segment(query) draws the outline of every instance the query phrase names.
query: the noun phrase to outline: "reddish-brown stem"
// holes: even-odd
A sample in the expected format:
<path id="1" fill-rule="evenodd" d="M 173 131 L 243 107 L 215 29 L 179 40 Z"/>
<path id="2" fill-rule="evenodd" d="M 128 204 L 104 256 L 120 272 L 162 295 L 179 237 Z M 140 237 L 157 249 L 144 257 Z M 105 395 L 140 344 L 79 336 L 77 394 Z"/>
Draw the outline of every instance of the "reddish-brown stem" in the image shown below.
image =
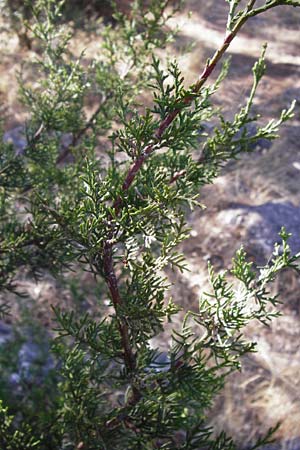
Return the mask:
<path id="1" fill-rule="evenodd" d="M 189 106 L 192 102 L 195 94 L 199 94 L 203 85 L 210 76 L 218 63 L 221 59 L 232 41 L 240 29 L 250 16 L 249 13 L 254 6 L 255 0 L 250 0 L 244 13 L 237 22 L 229 34 L 227 34 L 221 46 L 207 63 L 197 82 L 190 88 L 191 93 L 188 93 L 185 98 L 179 100 L 180 106 L 176 109 L 170 112 L 161 122 L 157 130 L 152 139 L 133 163 L 129 169 L 122 185 L 122 190 L 124 195 L 128 191 L 145 161 L 156 149 L 160 148 L 165 130 L 170 126 L 182 109 L 182 105 Z M 114 268 L 113 259 L 112 239 L 114 236 L 113 226 L 110 235 L 104 244 L 103 249 L 103 257 L 104 269 L 106 280 L 116 312 L 122 305 L 122 301 Z M 135 356 L 130 344 L 128 326 L 119 318 L 119 327 L 122 345 L 124 350 L 124 360 L 127 368 L 131 373 L 135 368 Z M 123 194 L 114 201 L 114 208 L 117 215 L 120 211 L 123 204 Z M 133 391 L 133 398 L 129 404 L 136 404 L 142 396 L 136 387 L 132 387 Z M 174 174 L 169 183 L 173 183 L 180 177 L 185 175 L 187 171 L 183 170 Z M 125 418 L 116 418 L 116 424 L 123 420 Z"/>
<path id="2" fill-rule="evenodd" d="M 184 169 L 182 170 L 177 172 L 173 175 L 169 181 L 169 184 L 173 184 L 176 181 L 183 176 L 187 175 L 186 174 L 186 170 Z"/>
<path id="3" fill-rule="evenodd" d="M 142 153 L 134 162 L 128 172 L 122 185 L 122 190 L 124 194 L 130 187 L 146 159 L 151 155 L 160 143 L 165 131 L 171 124 L 180 112 L 182 108 L 178 108 L 168 114 L 161 123 L 154 137 L 153 142 L 148 144 Z M 104 271 L 107 285 L 116 311 L 122 306 L 122 299 L 119 291 L 117 279 L 115 272 L 113 263 L 112 240 L 114 232 L 112 228 L 110 235 L 105 243 L 103 247 L 103 257 Z M 215 54 L 211 61 L 206 66 L 198 81 L 191 89 L 193 94 L 197 94 L 207 79 L 211 74 L 237 32 L 237 29 L 226 37 L 222 46 Z M 135 368 L 135 357 L 132 349 L 130 343 L 128 327 L 126 323 L 119 319 L 119 328 L 122 344 L 124 351 L 124 360 L 127 368 L 131 373 Z M 114 208 L 117 215 L 123 204 L 122 196 L 119 196 L 114 203 Z M 193 95 L 188 94 L 182 101 L 188 106 L 193 101 Z M 174 176 L 170 183 L 175 181 L 182 175 L 182 171 Z M 135 390 L 134 395 L 139 398 L 139 391 Z"/>
<path id="4" fill-rule="evenodd" d="M 169 126 L 180 112 L 180 109 L 176 109 L 168 114 L 166 118 L 162 121 L 155 135 L 156 140 L 160 140 L 164 132 Z"/>
<path id="5" fill-rule="evenodd" d="M 125 192 L 128 190 L 134 180 L 136 175 L 139 171 L 147 157 L 152 153 L 153 149 L 153 145 L 149 144 L 144 151 L 142 155 L 139 156 L 133 164 L 128 172 L 126 177 L 122 185 L 122 191 Z M 117 214 L 118 214 L 123 202 L 121 197 L 118 197 L 114 203 L 114 208 Z"/>
<path id="6" fill-rule="evenodd" d="M 130 343 L 129 332 L 126 322 L 118 315 L 118 311 L 122 306 L 122 300 L 119 289 L 113 262 L 113 252 L 112 243 L 109 238 L 104 244 L 103 249 L 103 267 L 106 281 L 117 316 L 118 326 L 121 339 L 121 343 L 123 350 L 123 356 L 126 369 L 130 373 L 134 372 L 136 365 L 136 361 L 134 353 Z M 132 398 L 127 402 L 129 406 L 135 404 L 140 400 L 141 394 L 138 388 L 133 384 L 131 385 L 132 393 Z M 113 238 L 113 227 L 109 237 Z"/>
<path id="7" fill-rule="evenodd" d="M 103 266 L 105 277 L 106 282 L 109 289 L 113 304 L 116 311 L 118 311 L 122 305 L 122 301 L 119 290 L 118 285 L 117 279 L 114 268 L 113 261 L 113 252 L 111 240 L 107 240 L 104 244 L 103 249 Z M 129 333 L 127 324 L 121 319 L 123 318 L 118 318 L 118 324 L 121 340 L 122 347 L 124 351 L 124 360 L 126 368 L 130 372 L 134 371 L 135 367 L 135 357 L 130 345 Z M 112 237 L 113 234 L 113 229 L 109 236 Z"/>

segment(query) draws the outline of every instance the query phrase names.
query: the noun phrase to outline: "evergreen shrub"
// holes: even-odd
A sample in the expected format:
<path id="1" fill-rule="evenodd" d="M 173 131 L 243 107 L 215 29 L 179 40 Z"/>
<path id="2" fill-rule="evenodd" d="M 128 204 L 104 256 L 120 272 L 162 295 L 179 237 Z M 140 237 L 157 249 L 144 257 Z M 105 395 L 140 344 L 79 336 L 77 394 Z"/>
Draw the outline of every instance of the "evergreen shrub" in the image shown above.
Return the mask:
<path id="1" fill-rule="evenodd" d="M 265 72 L 265 46 L 253 69 L 253 86 L 244 106 L 227 120 L 211 101 L 227 73 L 229 64 L 221 61 L 231 42 L 251 18 L 282 5 L 288 8 L 300 6 L 299 0 L 228 0 L 228 23 L 223 44 L 206 63 L 202 73 L 192 86 L 187 86 L 175 59 L 161 62 L 159 57 L 175 37 L 167 21 L 182 5 L 166 0 L 133 1 L 130 14 L 114 13 L 114 24 L 99 23 L 98 31 L 102 54 L 87 63 L 83 54 L 77 60 L 69 48 L 73 29 L 67 29 L 63 21 L 64 1 L 38 0 L 26 4 L 31 14 L 25 25 L 37 57 L 31 64 L 36 78 L 31 84 L 20 76 L 20 97 L 28 112 L 28 120 L 24 126 L 27 145 L 17 152 L 12 144 L 1 141 L 0 168 L 0 283 L 2 294 L 1 314 L 9 314 L 9 304 L 4 299 L 23 294 L 19 277 L 42 279 L 50 274 L 77 300 L 72 310 L 57 307 L 53 308 L 52 355 L 54 366 L 39 386 L 27 379 L 26 403 L 6 389 L 0 411 L 0 448 L 4 450 L 45 449 L 49 450 L 185 449 L 235 450 L 235 443 L 223 433 L 216 435 L 206 424 L 207 413 L 230 373 L 240 369 L 242 355 L 255 350 L 255 343 L 247 341 L 243 330 L 249 322 L 257 320 L 265 324 L 278 315 L 278 296 L 271 293 L 271 285 L 280 271 L 287 268 L 299 270 L 300 254 L 292 256 L 288 243 L 289 235 L 283 228 L 273 254 L 264 267 L 254 267 L 242 248 L 236 253 L 229 272 L 218 272 L 208 265 L 211 290 L 200 297 L 198 311 L 186 311 L 181 328 L 173 329 L 168 339 L 171 343 L 166 352 L 159 348 L 159 335 L 181 310 L 168 294 L 167 269 L 185 271 L 185 260 L 177 246 L 190 236 L 186 218 L 187 210 L 201 207 L 199 196 L 202 187 L 213 182 L 226 162 L 252 151 L 257 139 L 274 140 L 282 124 L 293 117 L 294 103 L 281 113 L 280 117 L 262 125 L 256 125 L 254 134 L 249 131 L 258 118 L 251 111 L 256 90 Z M 83 271 L 91 272 L 95 281 L 94 298 L 98 297 L 92 310 L 81 306 L 86 287 L 80 285 Z M 92 97 L 97 103 L 93 115 L 87 116 L 85 104 Z M 273 429 L 252 448 L 256 448 L 270 441 Z M 216 124 L 208 136 L 206 124 L 212 120 Z M 2 351 L 1 361 L 7 366 L 10 359 Z M 216 82 L 210 82 L 210 75 L 218 70 Z M 10 342 L 7 348 L 16 351 Z"/>

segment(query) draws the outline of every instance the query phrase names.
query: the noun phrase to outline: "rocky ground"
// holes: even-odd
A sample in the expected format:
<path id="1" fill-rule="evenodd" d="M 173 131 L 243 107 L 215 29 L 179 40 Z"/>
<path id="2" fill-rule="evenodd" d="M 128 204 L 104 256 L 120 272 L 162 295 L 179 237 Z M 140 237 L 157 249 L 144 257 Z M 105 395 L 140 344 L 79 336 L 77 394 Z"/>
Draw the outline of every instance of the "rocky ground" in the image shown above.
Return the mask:
<path id="1" fill-rule="evenodd" d="M 220 270 L 229 266 L 235 251 L 243 244 L 251 259 L 262 265 L 269 257 L 274 243 L 278 241 L 278 232 L 283 224 L 293 235 L 291 245 L 294 252 L 300 251 L 300 114 L 298 105 L 294 119 L 284 126 L 280 132 L 281 138 L 268 147 L 263 141 L 251 155 L 245 155 L 238 161 L 228 164 L 214 185 L 206 187 L 200 194 L 201 200 L 208 208 L 204 211 L 196 211 L 188 217 L 193 230 L 191 238 L 182 246 L 191 271 L 174 279 L 174 297 L 186 308 L 196 307 L 200 291 L 207 288 L 207 263 L 208 259 Z M 245 447 L 269 427 L 281 420 L 282 425 L 277 435 L 279 443 L 267 450 L 295 450 L 300 448 L 300 396 L 299 392 L 300 376 L 300 278 L 287 272 L 282 274 L 275 287 L 283 299 L 282 309 L 283 315 L 268 328 L 255 324 L 248 328 L 248 334 L 258 342 L 258 353 L 246 358 L 242 372 L 234 376 L 216 402 L 211 421 L 219 429 L 225 429 L 236 438 L 241 447 Z M 259 55 L 262 44 L 268 40 L 267 63 L 268 71 L 258 91 L 254 110 L 263 116 L 262 122 L 279 115 L 282 108 L 287 108 L 294 98 L 300 100 L 300 11 L 282 7 L 249 22 L 228 51 L 232 58 L 230 73 L 216 97 L 216 105 L 222 105 L 227 116 L 243 104 L 251 86 L 251 68 Z M 181 14 L 172 22 L 172 26 L 179 25 L 180 29 L 179 39 L 175 47 L 187 84 L 196 80 L 205 62 L 222 41 L 226 23 L 226 2 L 218 0 L 187 0 L 185 12 Z M 15 76 L 21 65 L 21 60 L 32 51 L 21 48 L 17 36 L 4 30 L 1 35 L 4 50 L 0 65 L 0 95 L 4 108 L 6 137 L 21 147 L 24 143 L 20 126 L 27 115 L 18 103 Z M 42 284 L 25 286 L 39 303 L 41 320 L 48 326 L 46 318 L 49 304 L 59 297 L 69 301 L 50 279 Z M 34 361 L 35 343 L 29 333 L 19 350 L 19 360 L 15 376 Z M 0 326 L 0 342 L 11 337 L 12 329 L 8 323 Z M 191 41 L 195 42 L 194 50 L 186 56 L 180 56 L 180 49 Z M 81 45 L 89 47 L 88 37 L 77 31 Z M 187 10 L 192 11 L 191 19 L 187 17 Z"/>

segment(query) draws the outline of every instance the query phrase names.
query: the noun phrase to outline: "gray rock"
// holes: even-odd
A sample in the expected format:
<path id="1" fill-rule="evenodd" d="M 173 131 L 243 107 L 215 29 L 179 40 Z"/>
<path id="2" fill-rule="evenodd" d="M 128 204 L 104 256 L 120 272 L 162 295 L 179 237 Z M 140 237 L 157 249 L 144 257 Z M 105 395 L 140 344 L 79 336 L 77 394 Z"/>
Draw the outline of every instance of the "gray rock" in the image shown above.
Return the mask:
<path id="1" fill-rule="evenodd" d="M 3 137 L 3 141 L 7 143 L 11 143 L 13 146 L 16 152 L 16 156 L 23 154 L 24 150 L 25 149 L 27 145 L 27 141 L 23 126 L 18 126 L 4 133 Z"/>
<path id="2" fill-rule="evenodd" d="M 47 336 L 40 337 L 32 335 L 32 331 L 22 330 L 23 338 L 25 334 L 25 342 L 22 343 L 17 356 L 17 370 L 9 375 L 9 381 L 13 388 L 19 391 L 21 388 L 22 381 L 33 383 L 42 384 L 51 369 L 55 368 L 55 362 L 50 353 L 50 345 Z M 6 324 L 0 321 L 0 347 L 15 339 L 15 335 L 12 326 Z"/>
<path id="3" fill-rule="evenodd" d="M 233 203 L 230 205 L 230 209 L 237 209 L 245 211 L 246 214 L 257 213 L 261 219 L 248 230 L 248 236 L 250 240 L 256 240 L 254 239 L 264 240 L 268 246 L 273 246 L 276 242 L 280 243 L 280 238 L 278 235 L 283 225 L 286 228 L 287 232 L 292 233 L 292 237 L 289 240 L 289 244 L 293 253 L 296 253 L 300 251 L 300 206 L 296 206 L 289 202 L 269 202 L 255 206 L 237 203 Z"/>
<path id="4" fill-rule="evenodd" d="M 259 448 L 262 450 L 300 450 L 300 438 L 296 438 L 296 439 L 289 440 L 267 445 Z"/>
<path id="5" fill-rule="evenodd" d="M 170 368 L 171 362 L 169 356 L 167 352 L 160 352 L 162 353 L 158 353 L 155 358 L 150 365 L 149 368 L 156 371 L 157 372 L 164 372 L 169 370 Z"/>
<path id="6" fill-rule="evenodd" d="M 50 370 L 54 368 L 55 364 L 53 359 L 50 353 L 49 343 L 45 341 L 37 343 L 30 337 L 21 347 L 18 354 L 18 373 L 21 378 L 26 381 L 31 382 L 41 383 L 45 377 L 46 377 Z"/>
<path id="7" fill-rule="evenodd" d="M 21 126 L 18 126 L 4 133 L 3 138 L 4 142 L 12 144 L 15 150 L 16 156 L 23 155 L 26 148 L 28 144 L 25 127 Z M 72 133 L 56 134 L 53 132 L 49 135 L 53 137 L 56 136 L 58 140 L 59 144 L 59 148 L 60 152 L 62 152 L 71 145 L 73 141 L 73 137 Z"/>
<path id="8" fill-rule="evenodd" d="M 12 327 L 11 326 L 4 323 L 5 322 L 0 321 L 0 346 L 4 344 L 8 341 L 12 339 L 13 335 Z"/>

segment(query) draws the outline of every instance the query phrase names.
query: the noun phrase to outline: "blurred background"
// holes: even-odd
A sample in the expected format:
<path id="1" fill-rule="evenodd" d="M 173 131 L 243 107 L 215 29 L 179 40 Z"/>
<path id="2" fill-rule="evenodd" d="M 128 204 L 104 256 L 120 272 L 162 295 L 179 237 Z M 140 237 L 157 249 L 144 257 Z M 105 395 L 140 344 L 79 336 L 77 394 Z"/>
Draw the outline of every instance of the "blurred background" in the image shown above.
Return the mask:
<path id="1" fill-rule="evenodd" d="M 279 116 L 282 109 L 288 107 L 294 99 L 298 100 L 294 118 L 282 127 L 279 138 L 271 145 L 263 140 L 257 143 L 253 152 L 227 165 L 214 185 L 206 187 L 200 194 L 200 200 L 208 208 L 190 213 L 188 220 L 193 229 L 190 239 L 185 242 L 182 249 L 186 255 L 190 271 L 183 274 L 169 274 L 174 284 L 173 293 L 175 300 L 186 309 L 196 309 L 200 293 L 207 288 L 207 260 L 211 261 L 219 271 L 229 266 L 235 251 L 243 244 L 252 261 L 262 264 L 268 260 L 282 224 L 293 234 L 291 244 L 294 253 L 300 250 L 300 11 L 282 6 L 249 21 L 227 51 L 231 58 L 230 73 L 215 97 L 217 107 L 221 105 L 226 118 L 230 118 L 245 102 L 252 83 L 252 67 L 259 56 L 264 42 L 269 42 L 266 56 L 267 72 L 258 89 L 253 111 L 262 116 L 261 124 Z M 209 418 L 218 431 L 223 429 L 235 438 L 240 448 L 244 448 L 278 422 L 282 424 L 276 435 L 278 442 L 267 449 L 300 450 L 300 277 L 290 272 L 284 272 L 273 287 L 280 295 L 282 316 L 267 327 L 254 323 L 246 330 L 249 337 L 258 342 L 258 352 L 244 358 L 242 372 L 232 375 Z M 0 20 L 0 43 L 1 47 L 0 84 L 1 114 L 4 118 L 5 139 L 13 142 L 16 147 L 24 147 L 23 124 L 27 116 L 18 99 L 17 75 L 21 69 L 28 80 L 35 76 L 23 62 L 36 54 L 30 39 L 14 12 L 20 12 L 28 18 L 30 13 L 21 1 L 10 1 Z M 206 60 L 222 42 L 226 25 L 228 4 L 223 0 L 186 0 L 184 8 L 170 23 L 171 27 L 179 27 L 178 37 L 169 52 L 177 57 L 188 85 L 196 80 L 203 68 Z M 71 304 L 74 300 L 69 297 L 63 287 L 51 278 L 35 283 L 22 279 L 23 287 L 35 306 L 29 318 L 26 314 L 25 302 L 12 302 L 12 315 L 0 323 L 0 363 L 6 364 L 6 357 L 1 350 L 1 344 L 11 341 L 11 350 L 16 352 L 15 369 L 16 376 L 20 365 L 30 365 L 40 351 L 35 337 L 51 326 L 50 304 Z M 79 1 L 66 1 L 66 19 L 73 28 L 72 51 L 78 54 L 84 49 L 86 59 L 99 50 L 99 23 L 113 20 L 109 0 Z M 74 286 L 74 298 L 93 308 L 95 294 L 91 279 L 87 273 L 81 280 L 86 287 L 83 301 Z M 130 0 L 120 0 L 116 2 L 122 11 L 128 11 Z M 18 318 L 22 319 L 22 332 L 14 327 Z M 51 360 L 43 360 L 44 367 L 51 366 Z M 37 319 L 37 325 L 32 329 L 32 318 Z M 92 98 L 87 111 L 94 107 Z"/>

